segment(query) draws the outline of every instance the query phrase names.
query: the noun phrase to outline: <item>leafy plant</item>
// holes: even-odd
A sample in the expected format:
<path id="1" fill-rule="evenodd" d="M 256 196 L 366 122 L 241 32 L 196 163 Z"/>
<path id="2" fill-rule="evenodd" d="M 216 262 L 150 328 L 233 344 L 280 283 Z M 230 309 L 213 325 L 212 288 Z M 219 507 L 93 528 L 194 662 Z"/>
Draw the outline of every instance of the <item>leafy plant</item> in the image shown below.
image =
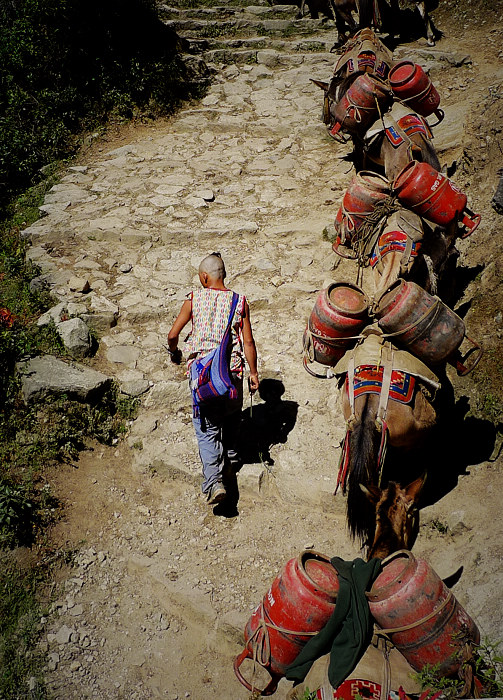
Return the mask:
<path id="1" fill-rule="evenodd" d="M 430 690 L 434 692 L 441 691 L 443 697 L 447 700 L 451 699 L 455 700 L 458 696 L 464 684 L 458 679 L 444 677 L 439 674 L 439 670 L 440 664 L 430 665 L 427 664 L 422 670 L 412 675 L 414 680 L 418 683 L 423 691 Z"/>
<path id="2" fill-rule="evenodd" d="M 11 546 L 17 542 L 26 540 L 31 529 L 33 503 L 29 499 L 25 489 L 21 487 L 15 487 L 6 483 L 0 483 L 0 545 L 4 545 Z"/>
<path id="3" fill-rule="evenodd" d="M 475 672 L 477 676 L 481 681 L 487 694 L 485 697 L 503 697 L 503 656 L 500 651 L 501 641 L 492 642 L 486 638 L 478 645 L 475 661 Z"/>
<path id="4" fill-rule="evenodd" d="M 440 520 L 436 518 L 431 521 L 430 525 L 431 529 L 435 530 L 441 534 L 446 534 L 448 531 L 448 525 L 444 523 Z"/>
<path id="5" fill-rule="evenodd" d="M 36 643 L 39 637 L 39 620 L 44 611 L 40 603 L 41 586 L 43 582 L 41 569 L 35 569 L 18 564 L 8 555 L 0 555 L 0 698 L 33 698 L 33 700 L 40 700 L 47 697 L 43 676 L 44 655 L 37 649 Z M 27 679 L 31 679 L 31 688 L 29 689 Z"/>
<path id="6" fill-rule="evenodd" d="M 487 698 L 503 697 L 503 656 L 498 652 L 502 642 L 492 642 L 486 639 L 478 645 L 474 646 L 472 664 L 475 677 L 481 682 L 483 687 L 480 697 Z M 433 666 L 427 665 L 419 672 L 412 676 L 424 691 L 428 689 L 434 692 L 442 691 L 442 697 L 448 700 L 458 698 L 463 687 L 464 683 L 457 678 L 447 678 L 439 674 L 439 663 Z"/>

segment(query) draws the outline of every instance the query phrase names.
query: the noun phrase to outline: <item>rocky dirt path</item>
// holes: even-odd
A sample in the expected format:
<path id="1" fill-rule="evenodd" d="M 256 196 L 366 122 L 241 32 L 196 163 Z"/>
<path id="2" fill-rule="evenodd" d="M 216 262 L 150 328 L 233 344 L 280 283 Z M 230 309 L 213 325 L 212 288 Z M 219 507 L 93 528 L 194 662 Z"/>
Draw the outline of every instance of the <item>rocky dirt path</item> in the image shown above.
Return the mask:
<path id="1" fill-rule="evenodd" d="M 308 78 L 328 79 L 336 62 L 325 36 L 323 52 L 257 48 L 254 63 L 221 64 L 206 98 L 183 109 L 172 119 L 141 127 L 129 127 L 94 141 L 46 198 L 43 217 L 27 231 L 33 245 L 29 251 L 60 300 L 84 303 L 103 320 L 118 311 L 118 325 L 101 329 L 99 348 L 90 365 L 115 377 L 130 396 L 141 395 L 142 408 L 125 441 L 114 448 L 92 447 L 75 465 L 60 467 L 50 483 L 67 503 L 65 518 L 57 527 L 53 537 L 77 551 L 76 562 L 57 585 L 57 600 L 45 625 L 44 646 L 49 653 L 48 681 L 56 698 L 146 698 L 243 700 L 251 695 L 234 678 L 231 659 L 241 650 L 244 623 L 286 561 L 307 547 L 351 560 L 360 554 L 345 532 L 344 498 L 333 496 L 340 441 L 344 431 L 335 384 L 308 376 L 300 363 L 302 334 L 318 290 L 333 280 L 355 280 L 355 271 L 349 263 L 338 263 L 322 233 L 331 225 L 351 171 L 343 157 L 348 149 L 330 140 L 320 119 L 321 94 Z M 226 261 L 229 285 L 248 296 L 258 349 L 260 375 L 284 384 L 281 405 L 271 406 L 258 398 L 246 420 L 266 440 L 287 421 L 285 441 L 271 446 L 272 466 L 265 466 L 255 449 L 240 473 L 237 512 L 212 513 L 199 494 L 200 468 L 190 417 L 190 401 L 183 369 L 170 365 L 165 348 L 167 333 L 186 294 L 197 281 L 196 268 L 202 256 L 218 249 Z M 442 577 L 464 563 L 466 572 L 454 593 L 491 638 L 502 638 L 500 573 L 503 553 L 498 497 L 502 485 L 501 462 L 477 464 L 441 501 L 424 509 L 417 553 L 426 556 Z M 437 49 L 425 51 L 420 44 L 401 46 L 398 52 L 432 68 L 432 78 L 446 88 L 446 121 L 434 132 L 442 162 L 457 159 L 463 153 L 463 125 L 469 106 L 460 87 L 473 84 L 478 70 L 465 47 L 446 38 Z M 291 685 L 282 680 L 276 698 L 284 698 Z M 460 244 L 463 255 L 469 256 L 471 241 Z M 480 236 L 490 235 L 483 223 Z M 497 47 L 490 55 L 497 65 Z"/>

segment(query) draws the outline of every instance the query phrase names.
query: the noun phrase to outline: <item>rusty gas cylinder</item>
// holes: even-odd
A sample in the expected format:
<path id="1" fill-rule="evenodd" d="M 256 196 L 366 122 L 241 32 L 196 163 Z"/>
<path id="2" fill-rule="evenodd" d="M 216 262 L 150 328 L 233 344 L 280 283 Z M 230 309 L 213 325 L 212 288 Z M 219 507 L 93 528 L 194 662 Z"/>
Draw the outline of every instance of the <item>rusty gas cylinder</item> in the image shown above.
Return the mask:
<path id="1" fill-rule="evenodd" d="M 335 123 L 329 131 L 330 135 L 338 140 L 341 140 L 339 133 L 341 130 L 353 134 L 363 135 L 368 128 L 379 117 L 379 113 L 384 113 L 388 108 L 392 100 L 391 92 L 389 86 L 367 73 L 358 76 L 341 98 L 333 107 L 333 115 Z"/>
<path id="2" fill-rule="evenodd" d="M 420 65 L 408 60 L 403 60 L 395 65 L 391 70 L 389 74 L 389 81 L 394 95 L 401 101 L 406 103 L 415 111 L 423 117 L 427 117 L 434 113 L 438 120 L 437 125 L 443 119 L 444 113 L 439 108 L 440 98 L 436 89 L 429 78 Z"/>
<path id="3" fill-rule="evenodd" d="M 352 179 L 343 197 L 342 203 L 335 220 L 334 225 L 338 237 L 333 245 L 334 252 L 338 252 L 337 249 L 340 244 L 354 243 L 357 239 L 359 229 L 376 213 L 376 209 L 391 201 L 391 184 L 385 177 L 370 171 L 362 171 L 353 175 Z"/>
<path id="4" fill-rule="evenodd" d="M 401 203 L 429 221 L 443 227 L 449 226 L 455 219 L 462 225 L 464 232 L 461 237 L 466 238 L 476 229 L 480 222 L 481 216 L 472 212 L 467 206 L 467 196 L 457 188 L 451 180 L 427 163 L 412 160 L 401 170 L 393 183 L 393 189 Z"/>
<path id="5" fill-rule="evenodd" d="M 394 342 L 416 356 L 426 364 L 434 367 L 446 362 L 452 365 L 460 376 L 465 376 L 474 369 L 480 360 L 483 352 L 479 344 L 467 336 L 463 320 L 437 297 L 431 295 L 414 282 L 397 279 L 383 294 L 378 300 L 374 308 L 374 314 L 378 321 L 379 326 L 387 336 L 391 336 Z M 463 355 L 459 347 L 465 341 L 465 350 Z"/>
<path id="6" fill-rule="evenodd" d="M 449 360 L 460 346 L 465 336 L 465 326 L 463 320 L 437 297 L 431 295 L 414 282 L 397 279 L 379 299 L 374 310 L 379 326 L 385 334 L 392 335 L 395 342 L 416 356 L 428 365 L 434 366 Z"/>
<path id="7" fill-rule="evenodd" d="M 244 632 L 245 648 L 234 660 L 234 669 L 238 680 L 250 691 L 258 690 L 252 680 L 248 680 L 243 676 L 240 668 L 245 659 L 252 659 L 268 671 L 271 679 L 265 688 L 260 691 L 262 695 L 270 695 L 275 692 L 279 681 L 285 674 L 287 668 L 295 659 L 310 638 L 324 627 L 334 611 L 339 588 L 338 574 L 327 556 L 314 551 L 304 551 L 299 556 L 288 561 L 283 570 L 274 580 L 270 588 L 247 622 Z"/>
<path id="8" fill-rule="evenodd" d="M 382 570 L 367 596 L 371 613 L 378 625 L 416 671 L 420 671 L 427 665 L 433 666 L 439 663 L 439 673 L 443 676 L 454 676 L 463 662 L 460 653 L 467 642 L 478 644 L 480 640 L 480 633 L 474 622 L 436 573 L 424 559 L 415 558 L 411 551 L 399 550 L 382 561 Z"/>
<path id="9" fill-rule="evenodd" d="M 334 366 L 350 346 L 369 321 L 368 313 L 369 303 L 365 293 L 357 285 L 345 283 L 335 283 L 320 291 L 310 316 L 304 336 L 304 347 L 310 361 L 314 361 L 327 366 Z"/>

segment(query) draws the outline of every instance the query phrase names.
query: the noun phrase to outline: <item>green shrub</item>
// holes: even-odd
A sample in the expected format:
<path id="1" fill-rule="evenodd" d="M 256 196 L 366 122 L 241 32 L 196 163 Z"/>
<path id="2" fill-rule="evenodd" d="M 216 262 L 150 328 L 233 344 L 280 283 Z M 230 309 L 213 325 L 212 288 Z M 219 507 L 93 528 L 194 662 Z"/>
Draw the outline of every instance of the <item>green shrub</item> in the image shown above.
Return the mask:
<path id="1" fill-rule="evenodd" d="M 474 674 L 483 685 L 480 695 L 483 698 L 498 698 L 503 697 L 503 656 L 498 652 L 502 642 L 492 642 L 486 639 L 474 647 L 473 656 L 471 663 Z M 440 691 L 446 700 L 458 698 L 465 683 L 457 678 L 445 678 L 438 673 L 439 664 L 433 666 L 427 665 L 419 672 L 412 675 L 423 690 L 429 690 L 431 694 Z"/>
<path id="2" fill-rule="evenodd" d="M 21 545 L 29 545 L 57 515 L 57 503 L 41 485 L 46 467 L 59 462 L 74 460 L 93 440 L 109 445 L 115 444 L 126 429 L 125 421 L 135 416 L 138 409 L 139 400 L 122 400 L 115 389 L 92 405 L 73 401 L 64 396 L 47 397 L 43 403 L 26 405 L 17 399 L 14 390 L 10 402 L 0 415 L 0 548 Z"/>
<path id="3" fill-rule="evenodd" d="M 13 544 L 16 540 L 21 541 L 28 541 L 30 533 L 30 524 L 32 520 L 31 514 L 32 504 L 26 495 L 26 490 L 22 487 L 15 487 L 11 486 L 6 483 L 0 483 L 0 545 L 9 546 Z"/>
<path id="4" fill-rule="evenodd" d="M 7 555 L 0 553 L 0 697 L 6 699 L 29 698 L 33 700 L 40 700 L 48 697 L 44 684 L 43 675 L 44 658 L 37 648 L 36 643 L 40 634 L 38 625 L 42 611 L 40 604 L 41 582 L 41 570 L 21 565 Z M 30 682 L 30 689 L 28 685 L 28 678 Z"/>

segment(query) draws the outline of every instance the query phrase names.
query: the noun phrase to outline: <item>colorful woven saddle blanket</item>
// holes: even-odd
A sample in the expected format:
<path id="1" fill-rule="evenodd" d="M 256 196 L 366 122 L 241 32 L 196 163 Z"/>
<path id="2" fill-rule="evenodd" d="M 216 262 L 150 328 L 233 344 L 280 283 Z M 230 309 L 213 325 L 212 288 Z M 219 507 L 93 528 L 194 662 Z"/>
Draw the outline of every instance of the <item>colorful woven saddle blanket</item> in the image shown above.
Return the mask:
<path id="1" fill-rule="evenodd" d="M 373 142 L 384 131 L 388 140 L 396 149 L 405 142 L 410 142 L 410 137 L 419 132 L 426 140 L 431 140 L 432 134 L 427 122 L 419 115 L 413 111 L 410 107 L 396 100 L 392 106 L 391 110 L 376 121 L 368 130 L 364 138 L 365 142 L 368 148 Z"/>
<path id="2" fill-rule="evenodd" d="M 362 365 L 355 368 L 354 377 L 354 391 L 355 399 L 367 393 L 381 394 L 384 369 L 383 366 L 367 365 Z M 400 370 L 393 370 L 392 372 L 390 389 L 389 394 L 390 399 L 406 404 L 412 401 L 416 384 L 416 378 L 410 374 Z M 345 389 L 348 393 L 348 379 L 346 376 L 345 383 Z"/>
<path id="3" fill-rule="evenodd" d="M 396 148 L 406 141 L 405 136 L 410 138 L 413 134 L 420 133 L 427 139 L 431 139 L 431 132 L 425 122 L 419 115 L 410 113 L 397 120 L 396 124 L 388 124 L 386 127 L 386 135 L 391 144 Z"/>
<path id="4" fill-rule="evenodd" d="M 370 265 L 372 268 L 378 263 L 381 258 L 385 257 L 388 253 L 395 252 L 402 252 L 403 255 L 406 251 L 407 245 L 407 235 L 403 232 L 397 231 L 393 231 L 381 235 L 378 240 L 374 248 L 370 257 Z M 412 242 L 411 247 L 410 257 L 416 258 L 421 247 L 421 241 L 416 242 Z"/>
<path id="5" fill-rule="evenodd" d="M 333 75 L 336 76 L 348 76 L 355 73 L 364 72 L 372 73 L 382 79 L 386 78 L 393 62 L 392 53 L 378 38 L 374 32 L 368 28 L 362 30 L 346 43 L 343 54 L 339 58 L 336 64 Z"/>

